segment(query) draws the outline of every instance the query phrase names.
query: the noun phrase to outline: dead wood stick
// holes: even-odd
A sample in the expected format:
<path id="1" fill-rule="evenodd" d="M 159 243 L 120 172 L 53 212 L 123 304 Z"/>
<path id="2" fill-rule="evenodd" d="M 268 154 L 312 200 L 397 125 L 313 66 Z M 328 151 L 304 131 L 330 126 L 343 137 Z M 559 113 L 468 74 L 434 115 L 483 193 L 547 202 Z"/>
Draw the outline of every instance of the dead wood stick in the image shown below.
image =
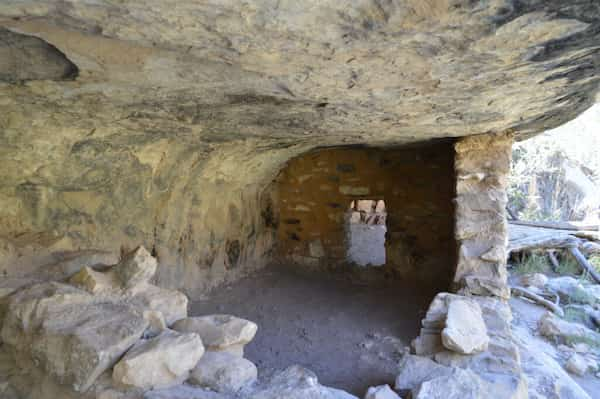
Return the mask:
<path id="1" fill-rule="evenodd" d="M 547 252 L 548 256 L 552 265 L 552 270 L 556 273 L 559 267 L 559 263 L 554 253 L 554 251 L 550 250 L 548 251 Z"/>
<path id="2" fill-rule="evenodd" d="M 549 309 L 561 317 L 564 317 L 564 312 L 560 307 L 529 290 L 523 287 L 518 287 L 514 286 L 516 287 L 511 287 L 511 292 L 515 295 L 521 296 L 531 300 Z"/>
<path id="3" fill-rule="evenodd" d="M 597 283 L 600 283 L 600 274 L 595 269 L 587 260 L 584 255 L 580 252 L 578 248 L 574 246 L 575 247 L 569 247 L 569 251 L 577 261 L 584 271 L 587 271 Z"/>

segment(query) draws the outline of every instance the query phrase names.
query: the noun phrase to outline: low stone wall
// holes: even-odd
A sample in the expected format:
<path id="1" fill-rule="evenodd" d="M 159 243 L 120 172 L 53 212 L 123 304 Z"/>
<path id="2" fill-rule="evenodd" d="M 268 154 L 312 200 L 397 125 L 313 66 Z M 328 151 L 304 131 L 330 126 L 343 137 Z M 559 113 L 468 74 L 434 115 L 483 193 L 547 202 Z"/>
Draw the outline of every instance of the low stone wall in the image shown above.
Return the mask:
<path id="1" fill-rule="evenodd" d="M 386 268 L 393 271 L 400 277 L 417 278 L 449 284 L 455 266 L 455 243 L 453 233 L 453 213 L 454 181 L 452 144 L 446 141 L 438 143 L 399 149 L 339 148 L 317 150 L 291 160 L 279 175 L 276 186 L 279 198 L 279 209 L 278 252 L 284 259 L 315 268 L 329 267 L 337 269 L 348 266 L 347 251 L 346 220 L 351 202 L 357 199 L 384 199 L 387 213 Z"/>
<path id="2" fill-rule="evenodd" d="M 507 227 L 505 212 L 507 201 L 506 191 L 508 174 L 510 169 L 512 138 L 508 133 L 502 135 L 480 135 L 460 139 L 455 143 L 456 196 L 456 214 L 455 237 L 459 247 L 458 261 L 454 281 L 464 294 L 491 295 L 507 298 L 511 295 L 507 285 L 506 257 Z"/>

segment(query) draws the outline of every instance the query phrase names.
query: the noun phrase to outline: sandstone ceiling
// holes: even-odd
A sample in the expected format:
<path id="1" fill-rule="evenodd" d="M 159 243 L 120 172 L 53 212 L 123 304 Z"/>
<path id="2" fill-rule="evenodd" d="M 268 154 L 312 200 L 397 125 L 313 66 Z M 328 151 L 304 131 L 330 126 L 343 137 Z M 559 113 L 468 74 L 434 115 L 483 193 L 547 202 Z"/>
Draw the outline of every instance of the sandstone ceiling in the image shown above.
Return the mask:
<path id="1" fill-rule="evenodd" d="M 88 113 L 92 107 L 97 118 L 126 119 L 142 124 L 159 119 L 177 129 L 187 129 L 207 140 L 229 140 L 244 137 L 271 137 L 295 141 L 332 136 L 331 141 L 388 143 L 509 130 L 528 135 L 571 119 L 593 102 L 597 85 L 600 3 L 593 0 L 562 1 L 558 0 L 437 0 L 191 1 L 42 1 L 4 0 L 0 6 L 0 25 L 13 31 L 40 37 L 63 52 L 81 70 L 75 81 L 1 87 L 10 99 L 7 104 L 29 105 L 35 97 L 62 111 Z M 1 45 L 13 57 L 34 56 L 37 51 L 27 51 L 14 39 Z M 40 65 L 23 62 L 17 68 L 31 71 L 30 79 L 39 79 Z M 12 80 L 28 80 L 21 69 Z M 47 78 L 55 78 L 50 65 Z"/>
<path id="2" fill-rule="evenodd" d="M 596 100 L 600 63 L 600 2 L 593 0 L 177 0 L 2 0 L 0 8 L 0 234 L 47 231 L 81 246 L 113 247 L 123 241 L 168 249 L 185 263 L 210 264 L 234 238 L 260 247 L 257 226 L 264 188 L 288 159 L 318 146 L 363 144 L 389 146 L 438 138 L 511 131 L 524 138 L 577 117 Z M 195 279 L 197 270 L 188 268 L 186 278 Z"/>

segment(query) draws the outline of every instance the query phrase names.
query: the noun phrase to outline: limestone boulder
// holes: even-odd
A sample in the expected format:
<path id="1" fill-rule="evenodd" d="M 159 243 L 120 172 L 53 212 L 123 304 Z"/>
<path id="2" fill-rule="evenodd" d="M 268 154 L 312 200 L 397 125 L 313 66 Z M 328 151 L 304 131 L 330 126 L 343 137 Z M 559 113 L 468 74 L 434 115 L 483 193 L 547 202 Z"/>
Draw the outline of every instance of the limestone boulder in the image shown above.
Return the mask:
<path id="1" fill-rule="evenodd" d="M 123 256 L 120 262 L 115 266 L 115 270 L 123 286 L 130 287 L 143 283 L 147 283 L 155 276 L 157 265 L 157 260 L 142 246 L 140 246 Z"/>
<path id="2" fill-rule="evenodd" d="M 86 292 L 65 284 L 55 283 L 42 283 L 22 290 L 11 297 L 2 331 L 3 341 L 25 359 L 32 361 L 60 383 L 70 385 L 77 391 L 86 391 L 102 373 L 112 367 L 121 356 L 141 337 L 147 326 L 147 322 L 136 308 L 124 303 L 104 302 L 96 302 L 93 296 Z"/>
<path id="3" fill-rule="evenodd" d="M 481 310 L 478 304 L 474 302 L 465 300 L 454 300 L 449 304 L 446 320 L 446 326 L 442 332 L 442 341 L 444 346 L 453 351 L 463 354 L 471 354 L 483 351 L 487 349 L 489 342 L 486 326 L 483 319 Z"/>
<path id="4" fill-rule="evenodd" d="M 192 317 L 180 320 L 173 325 L 172 329 L 182 332 L 193 332 L 199 334 L 208 350 L 215 351 L 226 351 L 243 358 L 244 346 L 252 340 L 257 332 L 258 326 L 254 323 L 244 319 L 229 315 L 208 315 L 210 316 Z"/>
<path id="5" fill-rule="evenodd" d="M 69 283 L 77 287 L 85 290 L 93 294 L 103 294 L 118 293 L 121 287 L 117 276 L 114 270 L 101 271 L 97 271 L 90 267 L 86 266 L 76 273 L 69 279 Z"/>
<path id="6" fill-rule="evenodd" d="M 144 339 L 152 338 L 158 335 L 167 329 L 167 325 L 163 315 L 160 311 L 148 310 L 143 312 L 143 317 L 148 323 L 148 327 L 144 333 Z"/>
<path id="7" fill-rule="evenodd" d="M 568 360 L 565 365 L 565 369 L 571 373 L 576 375 L 581 376 L 585 375 L 589 368 L 589 364 L 587 360 L 582 356 L 578 354 L 573 354 Z"/>
<path id="8" fill-rule="evenodd" d="M 495 398 L 494 393 L 490 388 L 487 383 L 471 370 L 454 369 L 451 374 L 445 376 L 441 376 L 428 381 L 424 382 L 413 396 L 416 399 L 474 399 Z"/>
<path id="9" fill-rule="evenodd" d="M 336 389 L 323 386 L 319 383 L 316 375 L 311 371 L 299 366 L 291 366 L 273 377 L 265 386 L 248 395 L 248 399 L 348 399 L 359 399 L 354 396 L 341 390 Z"/>
<path id="10" fill-rule="evenodd" d="M 189 379 L 190 383 L 211 389 L 218 392 L 234 392 L 238 391 L 243 387 L 256 381 L 257 377 L 257 369 L 255 365 L 248 360 L 224 351 L 219 352 L 207 351 L 192 371 Z"/>
<path id="11" fill-rule="evenodd" d="M 167 326 L 171 326 L 177 321 L 186 318 L 188 313 L 188 299 L 186 295 L 178 291 L 165 289 L 151 284 L 142 283 L 136 286 L 135 289 L 130 291 L 125 295 L 131 303 L 143 310 L 150 310 L 162 313 Z"/>
<path id="12" fill-rule="evenodd" d="M 193 333 L 180 333 L 173 331 L 165 331 L 157 337 L 140 342 L 123 356 L 121 360 L 114 366 L 112 376 L 116 386 L 135 387 L 146 389 L 163 388 L 180 384 L 188 378 L 190 372 L 196 365 L 204 353 L 204 349 L 200 337 Z"/>
<path id="13" fill-rule="evenodd" d="M 365 399 L 402 399 L 387 385 L 380 385 L 382 386 L 373 387 L 369 388 L 365 396 Z"/>
<path id="14" fill-rule="evenodd" d="M 539 330 L 540 334 L 558 341 L 579 341 L 600 343 L 600 334 L 588 328 L 581 324 L 569 322 L 558 317 L 551 312 L 547 312 L 539 321 Z"/>
<path id="15" fill-rule="evenodd" d="M 416 389 L 425 381 L 442 376 L 450 375 L 452 371 L 451 368 L 441 365 L 426 357 L 410 355 L 405 355 L 402 360 L 399 367 L 400 371 L 395 381 L 395 389 L 399 391 L 411 391 Z"/>

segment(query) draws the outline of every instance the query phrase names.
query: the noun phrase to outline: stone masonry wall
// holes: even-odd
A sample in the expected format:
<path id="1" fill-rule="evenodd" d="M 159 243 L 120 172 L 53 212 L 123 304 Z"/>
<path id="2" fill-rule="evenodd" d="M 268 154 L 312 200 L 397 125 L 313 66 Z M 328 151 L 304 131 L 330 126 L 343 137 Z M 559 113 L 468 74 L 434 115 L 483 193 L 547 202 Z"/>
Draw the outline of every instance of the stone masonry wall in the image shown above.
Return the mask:
<path id="1" fill-rule="evenodd" d="M 506 193 L 507 179 L 510 168 L 512 137 L 508 134 L 502 135 L 480 135 L 460 139 L 455 143 L 456 197 L 456 214 L 455 237 L 459 247 L 458 262 L 454 281 L 460 291 L 467 294 L 486 295 L 508 298 L 510 294 L 507 284 L 506 254 L 507 227 L 505 213 L 507 198 Z"/>
<path id="2" fill-rule="evenodd" d="M 425 146 L 386 150 L 359 148 L 336 148 L 313 151 L 291 160 L 282 171 L 277 181 L 280 215 L 278 236 L 279 252 L 285 259 L 305 266 L 337 269 L 348 266 L 347 253 L 346 219 L 351 201 L 357 199 L 384 199 L 387 212 L 386 259 L 385 268 L 400 277 L 424 279 L 449 286 L 454 270 L 456 246 L 453 234 L 453 218 L 454 176 L 452 143 L 443 142 Z"/>

